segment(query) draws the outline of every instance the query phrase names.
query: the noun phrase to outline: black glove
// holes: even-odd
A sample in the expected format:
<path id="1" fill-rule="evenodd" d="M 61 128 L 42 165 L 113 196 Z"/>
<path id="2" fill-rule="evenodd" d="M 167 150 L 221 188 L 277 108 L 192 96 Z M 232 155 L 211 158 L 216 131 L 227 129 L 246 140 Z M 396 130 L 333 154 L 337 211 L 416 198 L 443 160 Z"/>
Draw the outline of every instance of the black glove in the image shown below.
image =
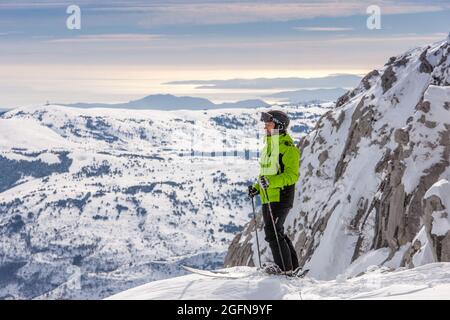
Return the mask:
<path id="1" fill-rule="evenodd" d="M 259 195 L 259 191 L 251 185 L 249 186 L 248 187 L 248 196 L 251 198 L 255 197 L 258 193 Z"/>
<path id="2" fill-rule="evenodd" d="M 269 187 L 269 183 L 268 179 L 264 176 L 262 176 L 259 178 L 259 182 L 260 186 L 264 189 L 267 189 Z"/>

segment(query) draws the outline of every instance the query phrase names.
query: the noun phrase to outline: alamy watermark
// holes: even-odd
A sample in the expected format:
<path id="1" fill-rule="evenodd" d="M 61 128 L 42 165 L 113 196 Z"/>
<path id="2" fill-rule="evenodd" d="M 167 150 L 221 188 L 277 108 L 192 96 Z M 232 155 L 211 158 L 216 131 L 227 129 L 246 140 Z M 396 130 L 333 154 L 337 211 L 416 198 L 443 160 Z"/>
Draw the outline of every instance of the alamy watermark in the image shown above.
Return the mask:
<path id="1" fill-rule="evenodd" d="M 381 8 L 377 5 L 369 5 L 371 6 L 367 7 L 366 12 L 369 16 L 367 20 L 366 25 L 369 30 L 377 30 L 381 29 Z"/>
<path id="2" fill-rule="evenodd" d="M 243 158 L 246 160 L 253 160 L 258 159 L 261 165 L 261 169 L 264 175 L 274 175 L 279 171 L 280 135 L 278 130 L 274 129 L 269 137 L 264 130 L 253 130 L 250 132 L 242 131 L 238 135 L 235 130 L 227 130 L 216 132 L 213 136 L 209 135 L 201 130 L 194 130 L 187 132 L 180 132 L 172 136 L 173 144 L 176 145 L 180 140 L 186 142 L 184 148 L 177 154 L 181 157 L 186 157 L 191 159 L 204 157 L 209 158 L 215 158 L 225 164 L 229 161 L 232 162 L 237 158 Z"/>
<path id="3" fill-rule="evenodd" d="M 81 290 L 82 288 L 81 282 L 82 272 L 80 267 L 73 265 L 67 267 L 66 270 L 68 277 L 66 281 L 66 285 L 67 289 L 74 290 Z"/>
<path id="4" fill-rule="evenodd" d="M 66 21 L 66 25 L 67 29 L 72 30 L 81 30 L 81 8 L 77 5 L 73 4 L 67 7 L 66 12 L 69 16 Z M 366 25 L 369 30 L 377 30 L 381 29 L 381 10 L 380 6 L 376 5 L 371 5 L 367 7 L 366 12 L 369 16 L 366 21 Z"/>
<path id="5" fill-rule="evenodd" d="M 77 5 L 71 5 L 67 7 L 66 12 L 69 16 L 66 21 L 66 25 L 67 29 L 72 30 L 80 30 L 81 28 L 81 8 Z"/>

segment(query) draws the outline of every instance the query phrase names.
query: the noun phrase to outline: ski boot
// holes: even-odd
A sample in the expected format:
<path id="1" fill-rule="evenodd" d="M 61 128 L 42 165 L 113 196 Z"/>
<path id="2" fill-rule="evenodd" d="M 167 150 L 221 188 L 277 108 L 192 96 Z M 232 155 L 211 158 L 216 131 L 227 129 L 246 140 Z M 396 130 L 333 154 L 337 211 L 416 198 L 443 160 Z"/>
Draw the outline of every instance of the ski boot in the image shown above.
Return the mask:
<path id="1" fill-rule="evenodd" d="M 264 264 L 262 269 L 263 271 L 264 272 L 270 275 L 280 275 L 293 276 L 294 274 L 292 270 L 284 271 L 277 265 L 275 264 Z"/>

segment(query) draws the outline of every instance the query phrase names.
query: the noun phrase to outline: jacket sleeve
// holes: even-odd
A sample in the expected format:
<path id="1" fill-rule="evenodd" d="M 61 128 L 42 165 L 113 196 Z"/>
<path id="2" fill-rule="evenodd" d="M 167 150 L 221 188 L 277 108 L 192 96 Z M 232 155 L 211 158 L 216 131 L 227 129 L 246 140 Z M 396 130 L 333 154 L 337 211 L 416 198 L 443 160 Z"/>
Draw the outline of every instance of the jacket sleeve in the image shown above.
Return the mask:
<path id="1" fill-rule="evenodd" d="M 295 147 L 289 147 L 283 155 L 282 160 L 284 167 L 284 172 L 280 174 L 271 176 L 267 176 L 269 183 L 270 188 L 282 188 L 296 183 L 299 177 L 300 155 L 300 151 Z"/>
<path id="2" fill-rule="evenodd" d="M 258 182 L 257 182 L 252 186 L 259 192 L 260 192 L 260 187 Z"/>

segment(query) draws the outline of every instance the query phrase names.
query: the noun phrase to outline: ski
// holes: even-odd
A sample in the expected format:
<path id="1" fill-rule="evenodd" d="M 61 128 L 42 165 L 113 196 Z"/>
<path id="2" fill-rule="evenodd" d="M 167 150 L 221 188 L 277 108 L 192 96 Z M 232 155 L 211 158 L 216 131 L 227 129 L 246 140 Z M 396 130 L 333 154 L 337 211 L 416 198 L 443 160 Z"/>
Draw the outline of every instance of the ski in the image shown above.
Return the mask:
<path id="1" fill-rule="evenodd" d="M 186 271 L 195 274 L 216 278 L 235 279 L 239 279 L 244 278 L 249 276 L 249 274 L 240 273 L 234 274 L 226 272 L 227 271 L 207 270 L 199 269 L 187 266 L 182 265 L 181 267 Z M 306 276 L 309 271 L 309 269 L 304 269 L 306 270 L 301 270 L 295 274 L 294 274 L 288 277 L 292 278 L 302 278 Z M 275 274 L 270 274 L 266 273 L 262 271 L 269 276 L 279 275 L 281 276 L 285 275 L 283 273 Z"/>
<path id="2" fill-rule="evenodd" d="M 234 275 L 229 273 L 218 271 L 212 271 L 194 268 L 182 265 L 182 268 L 187 271 L 192 273 L 201 275 L 209 277 L 220 278 L 236 279 L 243 278 L 247 276 L 246 274 L 239 274 L 241 275 L 236 274 Z"/>
<path id="3" fill-rule="evenodd" d="M 295 277 L 298 278 L 303 278 L 307 275 L 310 270 L 308 269 L 304 269 L 306 270 L 301 270 L 301 272 L 296 274 Z"/>
<path id="4" fill-rule="evenodd" d="M 307 275 L 310 270 L 308 269 L 304 269 L 306 270 L 300 270 L 292 274 L 286 274 L 287 277 L 292 278 L 303 278 Z M 260 271 L 264 273 L 265 274 L 271 276 L 283 276 L 285 275 L 283 271 L 280 270 L 278 273 L 269 273 L 263 270 Z"/>

